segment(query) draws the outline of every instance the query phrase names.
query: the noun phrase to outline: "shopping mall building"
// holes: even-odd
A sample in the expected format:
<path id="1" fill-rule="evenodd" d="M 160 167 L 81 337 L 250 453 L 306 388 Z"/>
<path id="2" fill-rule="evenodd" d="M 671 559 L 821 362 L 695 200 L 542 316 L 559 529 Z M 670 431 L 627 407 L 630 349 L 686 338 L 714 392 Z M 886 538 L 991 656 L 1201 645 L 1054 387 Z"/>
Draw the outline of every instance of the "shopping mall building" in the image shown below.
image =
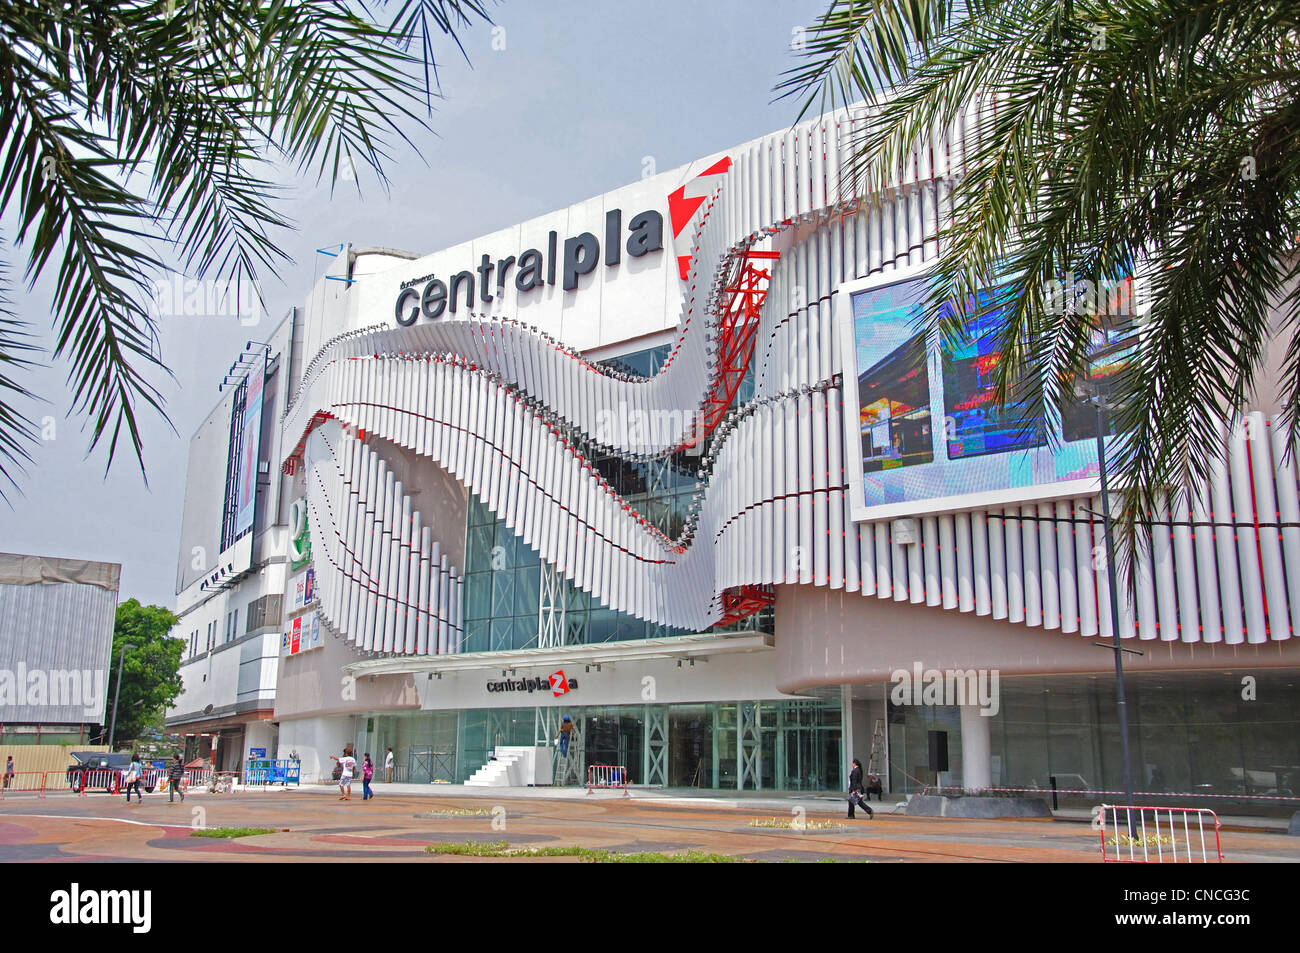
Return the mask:
<path id="1" fill-rule="evenodd" d="M 849 757 L 858 756 L 896 793 L 936 781 L 969 787 L 1116 789 L 1121 783 L 1111 612 L 1098 493 L 1096 415 L 1085 405 L 1058 408 L 1029 429 L 993 405 L 991 336 L 977 327 L 960 347 L 918 333 L 915 319 L 972 118 L 917 151 L 883 192 L 855 193 L 845 168 L 853 116 L 841 113 L 775 133 L 538 218 L 427 255 L 345 245 L 328 250 L 329 271 L 265 342 L 252 342 L 232 367 L 222 401 L 193 439 L 179 565 L 177 635 L 186 639 L 185 691 L 167 720 L 174 732 L 215 740 L 225 767 L 257 748 L 302 758 L 305 778 L 322 776 L 345 743 L 377 759 L 392 746 L 400 779 L 423 782 L 469 780 L 498 753 L 498 781 L 571 783 L 589 765 L 623 765 L 636 784 L 725 789 L 843 790 Z M 1300 787 L 1300 495 L 1271 396 L 1224 431 L 1211 480 L 1159 513 L 1118 595 L 1136 787 L 1290 812 Z M 535 750 L 553 743 L 565 715 L 577 726 L 568 756 Z"/>

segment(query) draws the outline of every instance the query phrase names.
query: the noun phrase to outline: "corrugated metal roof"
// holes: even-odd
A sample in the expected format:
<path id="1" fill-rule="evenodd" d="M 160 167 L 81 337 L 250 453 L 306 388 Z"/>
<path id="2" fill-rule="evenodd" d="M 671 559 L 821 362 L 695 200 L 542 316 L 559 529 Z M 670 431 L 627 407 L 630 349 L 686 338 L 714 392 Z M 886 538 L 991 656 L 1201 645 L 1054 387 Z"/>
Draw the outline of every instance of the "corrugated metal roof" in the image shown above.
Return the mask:
<path id="1" fill-rule="evenodd" d="M 0 584 L 0 723 L 104 723 L 117 595 L 116 589 L 63 582 L 49 582 L 39 585 Z"/>

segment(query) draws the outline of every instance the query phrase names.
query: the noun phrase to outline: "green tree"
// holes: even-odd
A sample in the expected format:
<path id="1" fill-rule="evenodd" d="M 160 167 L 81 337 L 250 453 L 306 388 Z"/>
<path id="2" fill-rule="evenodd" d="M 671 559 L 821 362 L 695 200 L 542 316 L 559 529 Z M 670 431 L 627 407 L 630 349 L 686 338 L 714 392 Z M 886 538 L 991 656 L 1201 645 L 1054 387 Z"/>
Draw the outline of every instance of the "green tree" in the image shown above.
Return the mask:
<path id="1" fill-rule="evenodd" d="M 182 640 L 168 637 L 168 633 L 179 620 L 175 614 L 160 606 L 143 606 L 134 597 L 118 606 L 116 614 L 106 717 L 111 721 L 118 680 L 118 659 L 122 660 L 121 688 L 117 703 L 114 744 L 118 746 L 137 738 L 150 726 L 160 721 L 163 710 L 179 696 L 183 687 L 179 671 L 184 645 Z M 105 724 L 103 738 L 107 739 L 109 726 Z M 132 646 L 122 655 L 125 644 Z"/>
<path id="2" fill-rule="evenodd" d="M 998 310 L 999 400 L 1014 392 L 1031 417 L 1068 399 L 1113 319 L 1064 295 L 1064 307 L 1053 307 L 1053 282 L 1073 285 L 1068 276 L 1104 281 L 1136 273 L 1148 284 L 1151 310 L 1124 331 L 1133 355 L 1109 384 L 1115 424 L 1123 432 L 1108 452 L 1110 466 L 1125 486 L 1120 524 L 1130 535 L 1166 492 L 1206 479 L 1221 420 L 1242 411 L 1265 374 L 1280 377 L 1286 427 L 1295 439 L 1300 379 L 1300 255 L 1300 6 L 1278 0 L 836 0 L 809 33 L 802 61 L 786 74 L 777 91 L 801 98 L 805 111 L 865 99 L 873 106 L 855 151 L 854 173 L 878 189 L 914 145 L 963 116 L 967 126 L 965 164 L 953 185 L 951 217 L 943 225 L 926 323 L 952 340 L 974 314 Z M 970 310 L 962 304 L 994 278 L 1008 283 L 985 307 Z M 1271 336 L 1286 354 L 1268 365 Z"/>
<path id="3" fill-rule="evenodd" d="M 275 182 L 278 167 L 354 182 L 368 168 L 386 188 L 384 168 L 393 147 L 426 127 L 437 88 L 434 41 L 441 33 L 452 38 L 476 18 L 488 19 L 479 0 L 408 0 L 379 6 L 344 0 L 39 0 L 0 5 L 0 214 L 11 214 L 17 231 L 0 251 L 0 475 L 15 486 L 36 430 L 11 401 L 28 393 L 13 372 L 35 361 L 37 345 L 4 300 L 4 266 L 15 249 L 26 251 L 25 276 L 29 282 L 56 267 L 54 357 L 68 361 L 73 411 L 90 422 L 90 449 L 108 434 L 108 465 L 122 437 L 144 463 L 135 406 L 141 401 L 162 414 L 162 396 L 146 377 L 150 367 L 164 369 L 148 305 L 150 282 L 174 259 L 193 277 L 233 283 L 236 292 L 287 257 L 274 231 L 291 224 L 280 207 L 285 190 Z"/>

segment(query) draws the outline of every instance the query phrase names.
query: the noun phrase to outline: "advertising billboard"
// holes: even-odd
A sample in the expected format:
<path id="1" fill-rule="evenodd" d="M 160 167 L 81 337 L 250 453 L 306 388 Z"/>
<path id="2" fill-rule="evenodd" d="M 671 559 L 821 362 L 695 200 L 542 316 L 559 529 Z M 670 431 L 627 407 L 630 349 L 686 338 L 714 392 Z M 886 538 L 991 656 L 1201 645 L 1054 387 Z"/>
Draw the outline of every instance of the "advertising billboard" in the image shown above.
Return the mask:
<path id="1" fill-rule="evenodd" d="M 994 334 L 1001 314 L 995 310 L 973 318 L 964 339 L 946 345 L 919 327 L 927 298 L 928 266 L 899 270 L 841 284 L 836 316 L 844 358 L 846 465 L 854 520 L 878 520 L 938 511 L 1025 502 L 1095 492 L 1098 477 L 1095 410 L 1081 401 L 1032 419 L 1013 397 L 1002 407 L 995 400 L 994 376 L 1000 359 Z M 1102 377 L 1122 366 L 1122 354 L 1096 363 L 1094 373 Z M 974 301 L 966 310 L 975 315 Z"/>
<path id="2" fill-rule="evenodd" d="M 259 360 L 259 365 L 248 374 L 242 422 L 242 434 L 239 443 L 239 458 L 236 476 L 235 515 L 234 534 L 237 538 L 252 529 L 255 513 L 255 508 L 264 384 L 264 363 Z"/>

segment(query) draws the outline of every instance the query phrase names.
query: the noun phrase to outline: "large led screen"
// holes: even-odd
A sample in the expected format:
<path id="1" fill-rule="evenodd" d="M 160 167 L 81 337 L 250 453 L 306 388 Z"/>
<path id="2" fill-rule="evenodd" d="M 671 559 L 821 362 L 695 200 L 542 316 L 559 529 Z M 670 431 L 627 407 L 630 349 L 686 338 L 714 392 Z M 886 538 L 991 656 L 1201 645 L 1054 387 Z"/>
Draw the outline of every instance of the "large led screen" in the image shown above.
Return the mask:
<path id="1" fill-rule="evenodd" d="M 921 328 L 928 278 L 923 269 L 912 269 L 843 284 L 836 312 L 845 360 L 846 460 L 855 520 L 883 519 L 936 511 L 1039 500 L 1092 492 L 1097 479 L 1096 416 L 1092 406 L 1081 402 L 1033 419 L 1012 395 L 1004 406 L 998 404 L 993 383 L 1000 356 L 995 332 L 1001 315 L 995 310 L 972 319 L 964 339 L 945 344 Z M 1123 363 L 1119 358 L 1097 363 L 1097 373 L 1105 376 Z"/>

